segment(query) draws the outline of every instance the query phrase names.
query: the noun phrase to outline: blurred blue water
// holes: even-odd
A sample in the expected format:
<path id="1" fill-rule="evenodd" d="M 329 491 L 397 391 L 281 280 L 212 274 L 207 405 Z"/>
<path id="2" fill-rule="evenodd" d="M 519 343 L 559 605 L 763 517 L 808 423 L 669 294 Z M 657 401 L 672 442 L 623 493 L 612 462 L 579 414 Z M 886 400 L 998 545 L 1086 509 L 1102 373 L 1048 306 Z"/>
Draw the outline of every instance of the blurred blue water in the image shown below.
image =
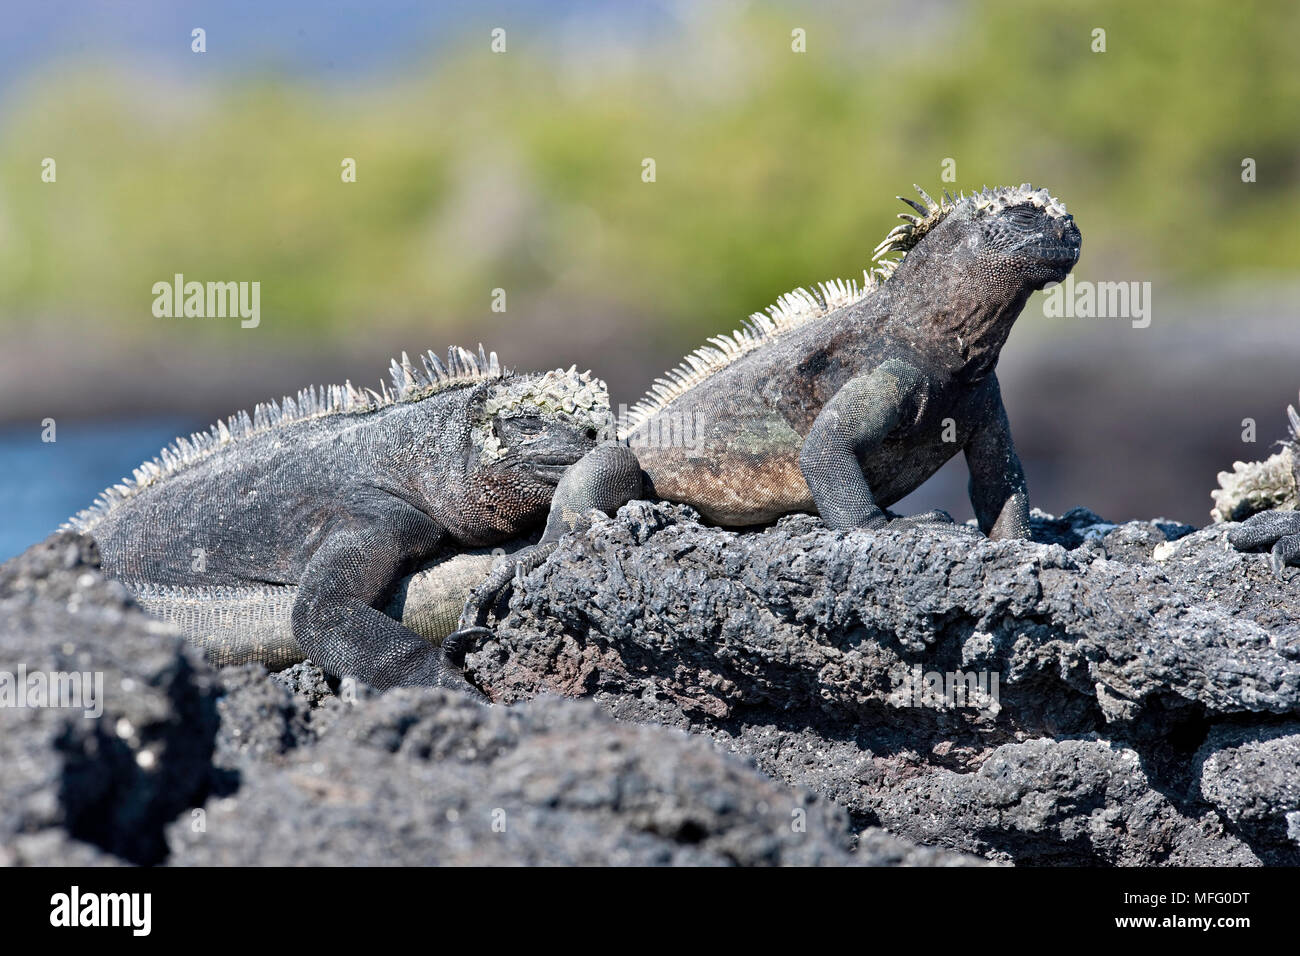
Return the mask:
<path id="1" fill-rule="evenodd" d="M 132 469 L 153 456 L 176 436 L 197 430 L 195 423 L 184 419 L 161 418 L 124 422 L 71 422 L 58 424 L 54 443 L 43 442 L 39 423 L 0 429 L 0 560 L 8 559 L 50 533 L 71 515 L 90 504 L 99 492 L 130 474 Z"/>

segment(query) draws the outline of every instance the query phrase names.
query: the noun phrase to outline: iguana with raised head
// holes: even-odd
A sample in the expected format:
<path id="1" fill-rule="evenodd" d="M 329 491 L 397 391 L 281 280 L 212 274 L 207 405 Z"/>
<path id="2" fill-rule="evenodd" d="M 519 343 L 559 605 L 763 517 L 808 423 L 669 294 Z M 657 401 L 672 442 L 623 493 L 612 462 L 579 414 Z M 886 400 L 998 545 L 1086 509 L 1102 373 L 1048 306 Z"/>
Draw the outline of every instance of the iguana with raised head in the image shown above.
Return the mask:
<path id="1" fill-rule="evenodd" d="M 646 495 L 694 506 L 706 519 L 723 526 L 757 525 L 789 512 L 813 511 L 834 529 L 880 528 L 898 517 L 884 510 L 923 483 L 960 449 L 970 465 L 970 496 L 979 527 L 992 538 L 1028 537 L 1028 491 L 994 373 L 1002 345 L 1032 292 L 1067 276 L 1081 253 L 1081 233 L 1061 202 L 1027 184 L 934 201 L 917 186 L 923 202 L 903 199 L 915 210 L 876 247 L 877 270 L 864 273 L 864 286 L 838 280 L 790 293 L 735 333 L 716 337 L 657 382 L 619 433 L 636 454 Z M 459 649 L 473 640 L 505 577 L 498 573 L 478 589 L 450 645 Z M 534 566 L 548 550 L 543 546 L 520 555 L 518 565 Z M 936 512 L 901 520 L 948 520 L 947 514 Z"/>
<path id="2" fill-rule="evenodd" d="M 209 432 L 178 440 L 64 525 L 95 538 L 104 569 L 158 613 L 184 624 L 186 609 L 207 597 L 232 610 L 225 638 L 245 650 L 259 646 L 247 623 L 283 614 L 283 600 L 293 591 L 288 623 L 298 649 L 333 676 L 354 676 L 380 689 L 402 684 L 469 687 L 442 650 L 384 611 L 409 573 L 445 551 L 488 546 L 541 525 L 563 474 L 581 459 L 582 489 L 572 502 L 557 502 L 559 512 L 577 513 L 602 505 L 600 472 L 608 462 L 622 471 L 620 446 L 591 455 L 611 421 L 605 384 L 573 369 L 526 375 L 508 373 L 480 347 L 478 355 L 453 348 L 445 366 L 431 351 L 415 366 L 405 354 L 392 364 L 392 389 L 312 388 L 217 423 Z M 619 505 L 626 492 L 612 485 Z"/>
<path id="3" fill-rule="evenodd" d="M 1268 549 L 1273 572 L 1279 576 L 1286 565 L 1300 565 L 1300 490 L 1300 415 L 1295 406 L 1287 406 L 1289 435 L 1278 443 L 1283 447 L 1262 462 L 1234 462 L 1232 471 L 1218 473 L 1220 487 L 1211 493 L 1215 505 L 1210 514 L 1215 522 L 1239 521 L 1243 523 L 1228 532 L 1227 541 L 1240 550 Z"/>

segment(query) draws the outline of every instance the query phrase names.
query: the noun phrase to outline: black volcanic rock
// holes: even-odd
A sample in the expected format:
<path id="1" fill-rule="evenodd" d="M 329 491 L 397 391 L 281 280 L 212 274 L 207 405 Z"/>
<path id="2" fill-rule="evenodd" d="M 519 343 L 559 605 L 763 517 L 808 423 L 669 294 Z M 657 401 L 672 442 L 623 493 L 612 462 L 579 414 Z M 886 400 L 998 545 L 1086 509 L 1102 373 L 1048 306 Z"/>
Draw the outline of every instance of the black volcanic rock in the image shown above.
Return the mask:
<path id="1" fill-rule="evenodd" d="M 813 517 L 790 516 L 767 528 L 731 532 L 703 526 L 688 508 L 639 502 L 564 542 L 552 557 L 520 583 L 492 637 L 467 657 L 468 674 L 502 706 L 484 708 L 440 690 L 376 691 L 328 680 L 310 661 L 273 675 L 254 665 L 214 671 L 176 632 L 142 614 L 118 585 L 101 577 L 90 539 L 61 533 L 0 567 L 0 672 L 80 672 L 103 675 L 102 715 L 69 708 L 0 707 L 0 863 L 332 864 L 557 863 L 976 865 L 980 863 L 1290 865 L 1300 861 L 1300 624 L 1293 595 L 1300 570 L 1275 580 L 1264 557 L 1223 549 L 1227 525 L 1199 530 L 1162 520 L 1113 525 L 1080 508 L 1059 518 L 1035 514 L 1033 542 L 991 542 L 962 525 L 834 534 Z"/>
<path id="2" fill-rule="evenodd" d="M 993 542 L 960 525 L 834 534 L 810 516 L 790 516 L 763 530 L 731 531 L 705 527 L 683 506 L 633 503 L 586 534 L 569 537 L 554 556 L 521 583 L 495 635 L 467 658 L 471 677 L 497 701 L 516 701 L 543 692 L 592 697 L 621 719 L 662 723 L 709 736 L 782 780 L 807 786 L 849 810 L 858 826 L 877 825 L 911 840 L 1021 863 L 1300 863 L 1287 820 L 1295 818 L 1295 773 L 1278 742 L 1243 752 L 1242 745 L 1274 739 L 1278 718 L 1300 712 L 1300 621 L 1293 596 L 1298 570 L 1277 581 L 1263 556 L 1224 550 L 1225 525 L 1201 530 L 1163 521 L 1111 525 L 1080 508 L 1058 519 L 1036 513 L 1032 542 Z M 933 700 L 915 690 L 930 674 L 967 676 L 997 698 Z M 1229 778 L 1197 751 L 1227 729 L 1252 770 Z"/>

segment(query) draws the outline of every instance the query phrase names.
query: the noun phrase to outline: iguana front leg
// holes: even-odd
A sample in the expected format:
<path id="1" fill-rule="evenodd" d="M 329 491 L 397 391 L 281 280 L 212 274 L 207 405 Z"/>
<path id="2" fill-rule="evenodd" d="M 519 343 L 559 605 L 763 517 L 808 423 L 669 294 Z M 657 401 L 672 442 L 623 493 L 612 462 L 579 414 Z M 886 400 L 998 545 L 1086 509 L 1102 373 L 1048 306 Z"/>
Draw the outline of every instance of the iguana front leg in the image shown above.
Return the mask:
<path id="1" fill-rule="evenodd" d="M 597 510 L 610 515 L 624 504 L 641 496 L 643 489 L 642 471 L 634 452 L 623 443 L 609 442 L 597 447 L 568 469 L 556 488 L 544 533 L 538 544 L 520 550 L 475 588 L 465 606 L 457 630 L 445 638 L 442 645 L 449 659 L 458 663 L 476 640 L 491 633 L 484 625 L 490 610 L 513 580 L 540 565 L 554 551 L 562 534 L 590 527 L 590 513 Z"/>
<path id="2" fill-rule="evenodd" d="M 891 518 L 878 506 L 864 474 L 859 456 L 880 444 L 904 421 L 905 415 L 925 385 L 921 371 L 899 360 L 888 360 L 868 375 L 849 381 L 825 404 L 800 448 L 799 465 L 820 515 L 828 527 L 837 530 L 884 527 Z M 897 520 L 912 522 L 953 520 L 945 512 L 936 511 Z"/>
<path id="3" fill-rule="evenodd" d="M 402 576 L 436 549 L 445 532 L 433 519 L 404 500 L 372 488 L 347 493 L 349 511 L 328 534 L 308 562 L 292 612 L 293 634 L 305 655 L 334 677 L 352 676 L 380 689 L 406 685 L 451 687 L 482 697 L 445 658 L 445 653 L 381 611 Z"/>
<path id="4" fill-rule="evenodd" d="M 1270 549 L 1270 561 L 1274 574 L 1280 577 L 1284 567 L 1288 565 L 1300 565 L 1300 511 L 1270 510 L 1253 515 L 1228 533 L 1228 543 L 1240 550 Z"/>
<path id="5" fill-rule="evenodd" d="M 1013 445 L 1009 424 L 996 379 L 990 375 L 989 386 L 990 391 L 983 422 L 974 432 L 965 446 L 965 454 L 970 474 L 969 495 L 980 529 L 991 539 L 1029 539 L 1029 499 L 1023 468 Z"/>

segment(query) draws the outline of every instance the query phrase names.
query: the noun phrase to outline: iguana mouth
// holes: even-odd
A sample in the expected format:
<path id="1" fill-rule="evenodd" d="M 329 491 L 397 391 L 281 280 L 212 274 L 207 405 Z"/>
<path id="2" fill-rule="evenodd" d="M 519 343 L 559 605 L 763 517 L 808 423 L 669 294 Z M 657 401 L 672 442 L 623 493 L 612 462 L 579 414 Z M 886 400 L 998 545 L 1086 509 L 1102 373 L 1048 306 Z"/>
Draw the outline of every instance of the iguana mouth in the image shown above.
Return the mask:
<path id="1" fill-rule="evenodd" d="M 535 460 L 524 463 L 523 467 L 549 482 L 556 483 L 560 480 L 568 469 L 573 465 L 573 461 L 554 460 L 539 461 Z"/>
<path id="2" fill-rule="evenodd" d="M 1009 255 L 1023 250 L 1048 263 L 1068 262 L 1073 263 L 1079 258 L 1081 247 L 1080 243 L 1047 240 L 1044 233 L 1040 232 L 1026 237 L 1005 251 Z"/>
<path id="3" fill-rule="evenodd" d="M 1023 252 L 1047 263 L 1073 263 L 1078 260 L 1081 250 L 1081 244 L 1077 242 L 1060 241 L 1053 239 L 1047 239 L 1044 233 L 1037 233 L 1025 238 L 1004 252 L 1008 255 Z"/>
<path id="4" fill-rule="evenodd" d="M 1081 247 L 1075 244 L 1055 243 L 1049 243 L 1032 247 L 1034 254 L 1043 261 L 1054 263 L 1073 263 L 1078 261 L 1081 251 Z"/>

